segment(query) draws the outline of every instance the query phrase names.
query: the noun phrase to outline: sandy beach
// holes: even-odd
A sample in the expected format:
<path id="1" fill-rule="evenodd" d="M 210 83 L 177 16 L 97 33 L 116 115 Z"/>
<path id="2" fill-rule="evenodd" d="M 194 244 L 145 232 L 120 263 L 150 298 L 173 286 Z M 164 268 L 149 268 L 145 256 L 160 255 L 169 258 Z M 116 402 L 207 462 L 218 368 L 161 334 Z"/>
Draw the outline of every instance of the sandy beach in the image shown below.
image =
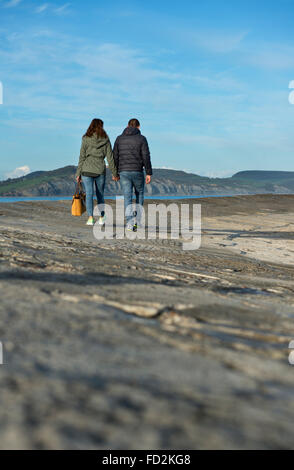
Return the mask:
<path id="1" fill-rule="evenodd" d="M 202 206 L 202 244 L 199 250 L 183 252 L 181 240 L 95 240 L 91 227 L 85 227 L 86 216 L 74 219 L 70 213 L 70 201 L 0 204 L 0 283 L 1 291 L 0 340 L 3 345 L 4 364 L 0 366 L 0 449 L 288 449 L 293 447 L 294 398 L 293 393 L 294 368 L 288 362 L 289 342 L 294 339 L 294 195 L 258 195 L 178 201 Z"/>

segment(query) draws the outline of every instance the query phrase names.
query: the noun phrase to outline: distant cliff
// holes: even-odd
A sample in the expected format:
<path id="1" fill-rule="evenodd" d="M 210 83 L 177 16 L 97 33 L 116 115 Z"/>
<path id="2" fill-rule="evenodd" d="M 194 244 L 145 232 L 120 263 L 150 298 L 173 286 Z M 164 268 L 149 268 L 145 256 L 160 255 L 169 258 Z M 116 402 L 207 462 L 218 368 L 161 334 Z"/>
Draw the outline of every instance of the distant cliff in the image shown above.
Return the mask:
<path id="1" fill-rule="evenodd" d="M 237 173 L 230 178 L 210 178 L 175 170 L 159 169 L 154 169 L 154 174 L 152 180 L 152 184 L 146 187 L 146 193 L 149 195 L 204 195 L 239 194 L 270 193 L 283 193 L 285 194 L 294 192 L 294 172 L 256 171 L 245 171 Z M 0 183 L 0 196 L 12 197 L 15 196 L 21 197 L 30 196 L 70 196 L 74 193 L 75 183 L 74 174 L 75 176 L 76 166 L 66 166 L 66 167 L 51 171 L 39 171 L 31 173 L 23 177 L 15 179 L 9 179 Z M 122 194 L 120 182 L 116 183 L 111 180 L 111 176 L 107 169 L 106 195 Z"/>

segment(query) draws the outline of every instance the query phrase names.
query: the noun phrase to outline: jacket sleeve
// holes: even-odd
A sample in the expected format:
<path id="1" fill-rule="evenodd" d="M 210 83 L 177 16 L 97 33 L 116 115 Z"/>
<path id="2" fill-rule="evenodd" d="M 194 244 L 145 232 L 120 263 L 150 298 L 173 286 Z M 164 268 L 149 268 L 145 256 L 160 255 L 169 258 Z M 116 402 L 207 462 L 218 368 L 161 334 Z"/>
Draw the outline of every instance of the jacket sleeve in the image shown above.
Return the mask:
<path id="1" fill-rule="evenodd" d="M 113 149 L 113 153 L 114 161 L 118 172 L 119 164 L 119 154 L 118 137 L 115 141 Z"/>
<path id="2" fill-rule="evenodd" d="M 111 172 L 114 177 L 118 176 L 117 168 L 116 166 L 114 157 L 110 141 L 108 141 L 106 148 L 106 156 Z"/>
<path id="3" fill-rule="evenodd" d="M 80 153 L 79 161 L 76 173 L 76 177 L 81 176 L 82 171 L 82 167 L 84 162 L 86 158 L 86 143 L 84 139 L 83 138 L 81 146 Z"/>
<path id="4" fill-rule="evenodd" d="M 143 139 L 141 149 L 141 157 L 142 155 L 143 164 L 145 168 L 146 174 L 151 176 L 152 174 L 152 167 L 151 163 L 150 154 L 148 143 L 146 138 L 144 136 Z"/>

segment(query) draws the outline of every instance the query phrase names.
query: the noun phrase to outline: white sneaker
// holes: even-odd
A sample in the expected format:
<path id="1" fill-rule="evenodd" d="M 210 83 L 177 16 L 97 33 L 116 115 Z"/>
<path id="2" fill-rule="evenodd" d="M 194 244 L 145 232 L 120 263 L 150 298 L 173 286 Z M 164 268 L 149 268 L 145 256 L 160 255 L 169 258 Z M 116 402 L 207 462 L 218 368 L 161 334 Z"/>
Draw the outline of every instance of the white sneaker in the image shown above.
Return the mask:
<path id="1" fill-rule="evenodd" d="M 93 217 L 89 217 L 87 222 L 86 225 L 93 226 L 95 225 L 95 221 Z"/>
<path id="2" fill-rule="evenodd" d="M 105 225 L 106 220 L 106 216 L 104 215 L 105 216 L 100 216 L 99 219 L 98 224 L 102 226 Z"/>

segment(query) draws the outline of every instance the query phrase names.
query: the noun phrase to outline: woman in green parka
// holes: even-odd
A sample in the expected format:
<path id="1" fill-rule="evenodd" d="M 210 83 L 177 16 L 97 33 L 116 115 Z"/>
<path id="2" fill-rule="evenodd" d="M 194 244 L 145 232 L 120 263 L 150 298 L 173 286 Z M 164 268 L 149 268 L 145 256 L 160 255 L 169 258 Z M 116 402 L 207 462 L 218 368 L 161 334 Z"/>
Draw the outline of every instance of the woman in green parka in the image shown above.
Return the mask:
<path id="1" fill-rule="evenodd" d="M 97 200 L 100 210 L 99 224 L 104 226 L 105 220 L 105 214 L 103 209 L 104 201 L 104 193 L 106 174 L 105 157 L 106 157 L 111 171 L 113 180 L 118 181 L 119 179 L 117 169 L 115 165 L 111 144 L 109 139 L 103 127 L 104 123 L 101 119 L 93 119 L 85 135 L 83 136 L 78 167 L 76 174 L 77 183 L 83 181 L 86 192 L 86 205 L 89 218 L 86 225 L 94 225 L 93 210 L 93 205 L 94 187 L 96 194 Z"/>

